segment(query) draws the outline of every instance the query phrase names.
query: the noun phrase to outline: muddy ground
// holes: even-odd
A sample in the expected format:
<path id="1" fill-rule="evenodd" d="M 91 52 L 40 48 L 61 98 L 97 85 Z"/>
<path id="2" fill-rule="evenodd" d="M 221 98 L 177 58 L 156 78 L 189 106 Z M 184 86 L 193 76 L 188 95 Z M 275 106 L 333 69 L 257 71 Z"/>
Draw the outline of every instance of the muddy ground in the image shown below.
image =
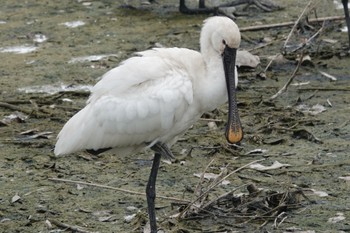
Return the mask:
<path id="1" fill-rule="evenodd" d="M 100 184 L 143 193 L 150 169 L 152 154 L 148 152 L 128 157 L 118 157 L 107 153 L 97 157 L 83 152 L 56 158 L 52 152 L 57 134 L 65 122 L 84 105 L 89 93 L 79 89 L 80 85 L 94 85 L 100 76 L 136 51 L 144 50 L 157 45 L 185 47 L 197 50 L 201 23 L 208 15 L 185 15 L 178 13 L 175 3 L 162 1 L 150 6 L 138 6 L 138 1 L 134 1 L 137 9 L 121 8 L 122 3 L 117 1 L 21 1 L 3 0 L 0 9 L 0 133 L 0 232 L 141 232 L 147 219 L 145 196 L 97 187 L 50 180 L 56 178 Z M 158 225 L 166 232 L 349 232 L 350 200 L 349 193 L 350 161 L 349 157 L 350 141 L 350 63 L 346 33 L 339 32 L 345 23 L 341 20 L 326 23 L 320 35 L 303 49 L 291 50 L 321 29 L 322 23 L 299 29 L 291 37 L 284 59 L 275 59 L 264 73 L 272 57 L 280 52 L 292 26 L 263 30 L 242 32 L 243 39 L 241 47 L 261 57 L 261 65 L 255 69 L 240 69 L 239 108 L 246 139 L 238 146 L 227 145 L 223 132 L 226 116 L 226 106 L 207 114 L 185 134 L 172 149 L 177 158 L 172 164 L 162 161 L 157 184 L 158 195 L 193 201 L 197 197 L 196 186 L 200 183 L 200 190 L 205 191 L 215 175 L 232 173 L 225 182 L 210 190 L 201 207 L 231 190 L 237 196 L 227 195 L 224 202 L 215 202 L 203 211 L 194 210 L 182 219 L 171 218 L 185 208 L 179 201 L 156 198 Z M 306 1 L 285 1 L 277 1 L 286 9 L 268 13 L 253 6 L 238 10 L 242 15 L 235 20 L 240 27 L 295 21 L 306 5 Z M 343 15 L 342 10 L 336 10 L 333 1 L 319 1 L 310 18 Z M 273 100 L 268 99 L 286 83 L 296 68 L 302 50 L 312 59 L 302 64 L 287 91 Z M 109 56 L 91 61 L 71 62 L 72 58 L 101 54 Z M 245 165 L 257 160 L 260 165 L 269 166 L 278 161 L 282 166 L 259 170 Z M 21 44 L 34 51 L 27 53 L 5 52 Z M 277 193 L 283 194 L 274 207 L 267 200 Z M 47 90 L 47 87 L 56 87 L 52 93 L 25 93 L 31 90 Z M 67 27 L 64 23 L 77 21 L 86 24 L 72 28 Z M 262 190 L 248 195 L 247 184 Z M 202 181 L 193 174 L 204 172 L 208 177 Z M 320 72 L 334 76 L 338 80 L 334 81 Z M 68 91 L 63 91 L 62 86 L 74 87 Z"/>

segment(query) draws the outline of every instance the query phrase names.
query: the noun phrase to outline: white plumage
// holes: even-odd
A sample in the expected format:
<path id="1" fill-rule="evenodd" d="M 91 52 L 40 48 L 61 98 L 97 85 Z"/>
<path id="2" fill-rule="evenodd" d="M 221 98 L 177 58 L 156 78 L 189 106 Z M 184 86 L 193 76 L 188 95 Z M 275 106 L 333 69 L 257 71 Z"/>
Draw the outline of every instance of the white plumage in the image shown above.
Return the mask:
<path id="1" fill-rule="evenodd" d="M 67 154 L 84 149 L 92 149 L 113 148 L 116 153 L 131 153 L 158 142 L 162 142 L 171 145 L 176 140 L 176 136 L 181 134 L 200 118 L 203 113 L 214 109 L 227 101 L 227 91 L 222 59 L 224 47 L 222 40 L 236 49 L 240 42 L 238 27 L 229 19 L 224 17 L 212 17 L 205 23 L 201 35 L 201 53 L 196 51 L 182 48 L 158 48 L 137 53 L 135 57 L 127 59 L 117 67 L 107 72 L 97 84 L 93 87 L 91 95 L 86 106 L 69 120 L 58 135 L 58 140 L 54 152 L 57 155 Z M 213 44 L 219 40 L 220 44 Z"/>
<path id="2" fill-rule="evenodd" d="M 58 135 L 58 140 L 54 151 L 56 155 L 66 154 L 84 149 L 93 149 L 99 152 L 111 148 L 115 153 L 125 155 L 130 154 L 148 146 L 155 152 L 150 175 L 146 188 L 146 192 L 151 232 L 157 233 L 155 209 L 155 192 L 156 179 L 161 156 L 173 156 L 169 148 L 176 140 L 177 136 L 185 132 L 204 112 L 212 110 L 229 100 L 229 108 L 228 121 L 225 134 L 228 141 L 232 143 L 239 142 L 243 136 L 236 103 L 235 87 L 237 83 L 237 72 L 235 66 L 235 61 L 238 47 L 240 43 L 240 34 L 237 25 L 230 19 L 223 17 L 212 17 L 206 20 L 201 32 L 201 53 L 192 50 L 181 48 L 164 48 L 144 51 L 125 61 L 115 68 L 106 73 L 94 87 L 85 107 L 69 120 Z"/>

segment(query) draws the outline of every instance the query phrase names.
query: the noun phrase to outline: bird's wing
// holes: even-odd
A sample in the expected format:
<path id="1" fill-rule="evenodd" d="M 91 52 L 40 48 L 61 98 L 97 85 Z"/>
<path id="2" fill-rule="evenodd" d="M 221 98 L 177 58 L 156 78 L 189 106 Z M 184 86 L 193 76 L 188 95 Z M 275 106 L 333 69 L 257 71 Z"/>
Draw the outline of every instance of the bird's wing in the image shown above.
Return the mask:
<path id="1" fill-rule="evenodd" d="M 172 128 L 175 122 L 181 121 L 184 114 L 188 109 L 193 100 L 193 95 L 192 82 L 186 71 L 178 67 L 174 67 L 166 60 L 154 57 L 136 57 L 126 61 L 120 66 L 110 71 L 96 84 L 89 99 L 87 106 L 75 115 L 68 121 L 59 134 L 55 150 L 56 155 L 69 153 L 83 149 L 93 149 L 138 146 L 146 142 L 151 142 L 169 133 L 177 134 L 176 129 Z"/>

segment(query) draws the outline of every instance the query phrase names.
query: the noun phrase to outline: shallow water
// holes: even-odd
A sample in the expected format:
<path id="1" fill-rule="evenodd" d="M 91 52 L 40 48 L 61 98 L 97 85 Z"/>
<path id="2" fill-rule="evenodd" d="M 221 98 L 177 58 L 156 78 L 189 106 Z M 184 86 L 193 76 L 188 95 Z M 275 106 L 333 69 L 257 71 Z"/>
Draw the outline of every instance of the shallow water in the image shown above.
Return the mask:
<path id="1" fill-rule="evenodd" d="M 56 222 L 81 227 L 90 232 L 139 232 L 147 219 L 145 197 L 96 187 L 48 180 L 53 177 L 102 184 L 143 193 L 150 169 L 152 156 L 149 152 L 129 157 L 116 157 L 109 153 L 95 158 L 82 152 L 70 156 L 55 158 L 52 151 L 56 135 L 66 121 L 85 104 L 89 93 L 79 88 L 92 86 L 101 75 L 135 52 L 161 45 L 167 47 L 177 46 L 198 49 L 198 39 L 201 23 L 207 16 L 181 15 L 171 1 L 161 1 L 157 4 L 134 9 L 120 8 L 121 3 L 114 1 L 28 1 L 24 2 L 3 1 L 0 13 L 0 70 L 1 74 L 0 135 L 0 232 L 47 232 L 70 231 Z M 158 195 L 175 197 L 192 201 L 196 195 L 192 192 L 200 179 L 193 174 L 203 172 L 209 162 L 213 160 L 206 173 L 218 174 L 225 168 L 228 173 L 253 161 L 263 159 L 260 163 L 268 167 L 275 161 L 291 166 L 264 171 L 245 168 L 230 176 L 227 183 L 212 190 L 209 196 L 209 200 L 242 185 L 253 183 L 259 188 L 282 192 L 300 188 L 312 202 L 303 199 L 296 209 L 287 209 L 281 218 L 273 218 L 265 224 L 263 220 L 240 221 L 239 217 L 208 216 L 200 215 L 180 221 L 169 217 L 179 212 L 175 201 L 157 198 L 158 225 L 167 232 L 283 232 L 289 231 L 332 232 L 349 231 L 349 191 L 350 161 L 349 157 L 350 123 L 350 73 L 348 68 L 350 60 L 346 47 L 347 36 L 339 31 L 344 25 L 344 21 L 331 21 L 314 43 L 305 50 L 311 57 L 311 63 L 304 63 L 293 82 L 306 85 L 290 86 L 286 92 L 274 100 L 269 100 L 288 80 L 296 66 L 296 57 L 300 52 L 288 53 L 289 60 L 280 60 L 272 62 L 265 79 L 257 77 L 268 64 L 271 56 L 278 54 L 292 27 L 243 33 L 242 47 L 261 57 L 261 65 L 255 70 L 240 70 L 240 86 L 238 95 L 241 118 L 245 133 L 245 139 L 238 149 L 226 144 L 223 131 L 226 118 L 226 106 L 206 115 L 188 131 L 172 149 L 178 160 L 171 164 L 162 162 L 157 183 Z M 236 22 L 240 27 L 296 20 L 307 3 L 303 1 L 284 1 L 285 10 L 267 13 L 253 7 L 246 9 L 247 16 L 238 17 Z M 318 17 L 341 15 L 342 11 L 337 10 L 331 1 L 320 1 L 316 7 Z M 293 34 L 289 44 L 294 46 L 315 33 L 322 24 L 302 34 Z M 26 53 L 5 52 L 3 48 L 20 47 L 26 45 L 37 49 Z M 304 112 L 322 105 L 325 110 L 316 114 Z M 66 22 L 84 22 L 76 27 L 66 27 Z M 332 81 L 319 71 L 333 75 L 338 80 Z M 258 48 L 260 41 L 273 41 L 264 47 Z M 208 128 L 208 122 L 215 122 L 217 128 Z M 236 193 L 247 192 L 245 188 L 239 188 Z M 44 35 L 47 40 L 39 40 L 37 35 Z M 125 217 L 135 215 L 130 222 Z M 342 215 L 346 218 L 330 219 Z"/>

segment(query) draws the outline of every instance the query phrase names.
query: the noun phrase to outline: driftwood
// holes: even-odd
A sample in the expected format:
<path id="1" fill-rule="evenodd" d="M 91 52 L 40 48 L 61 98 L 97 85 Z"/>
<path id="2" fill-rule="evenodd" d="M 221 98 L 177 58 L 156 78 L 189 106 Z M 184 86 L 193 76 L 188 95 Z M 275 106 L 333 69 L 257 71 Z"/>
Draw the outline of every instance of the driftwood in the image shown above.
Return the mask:
<path id="1" fill-rule="evenodd" d="M 285 22 L 273 24 L 258 25 L 245 27 L 241 27 L 240 30 L 241 32 L 248 31 L 255 31 L 268 29 L 275 28 L 293 26 L 295 23 L 295 21 L 287 21 L 289 22 Z M 333 16 L 329 17 L 325 17 L 313 19 L 310 19 L 309 18 L 308 23 L 319 23 L 325 21 L 333 21 L 344 20 L 345 17 L 343 16 Z"/>

